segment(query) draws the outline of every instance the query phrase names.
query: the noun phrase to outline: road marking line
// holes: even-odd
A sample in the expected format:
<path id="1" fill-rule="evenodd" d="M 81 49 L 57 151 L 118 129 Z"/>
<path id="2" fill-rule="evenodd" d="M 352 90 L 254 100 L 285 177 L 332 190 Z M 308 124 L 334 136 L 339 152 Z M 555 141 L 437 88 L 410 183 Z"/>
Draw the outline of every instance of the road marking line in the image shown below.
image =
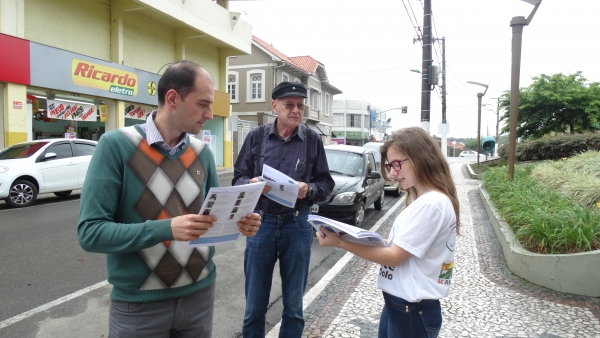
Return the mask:
<path id="1" fill-rule="evenodd" d="M 335 278 L 338 273 L 355 255 L 349 252 L 347 252 L 321 279 L 318 283 L 307 292 L 303 298 L 303 310 L 305 310 L 320 294 L 331 281 Z M 377 231 L 381 226 L 402 204 L 406 198 L 406 193 L 404 193 L 397 203 L 382 217 L 376 223 L 369 231 Z M 267 333 L 266 338 L 275 338 L 279 336 L 279 332 L 281 321 L 280 321 Z"/>
<path id="2" fill-rule="evenodd" d="M 65 296 L 48 303 L 42 305 L 33 309 L 20 314 L 0 322 L 0 329 L 13 324 L 56 306 L 78 297 L 102 287 L 108 284 L 107 279 L 103 281 L 98 283 L 80 290 L 74 293 Z"/>

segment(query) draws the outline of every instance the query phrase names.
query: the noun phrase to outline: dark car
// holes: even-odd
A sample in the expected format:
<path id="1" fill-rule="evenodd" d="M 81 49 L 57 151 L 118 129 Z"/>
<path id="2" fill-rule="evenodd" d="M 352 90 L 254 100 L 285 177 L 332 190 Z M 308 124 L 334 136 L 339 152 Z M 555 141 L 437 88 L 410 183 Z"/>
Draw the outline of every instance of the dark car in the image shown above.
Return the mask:
<path id="1" fill-rule="evenodd" d="M 386 182 L 385 185 L 385 191 L 389 191 L 392 196 L 396 197 L 400 197 L 402 193 L 401 188 L 396 181 L 392 181 L 390 182 Z M 375 159 L 379 164 L 381 160 L 380 148 L 383 144 L 383 142 L 368 142 L 363 145 L 363 147 L 372 149 L 376 151 L 375 158 Z"/>
<path id="2" fill-rule="evenodd" d="M 374 150 L 361 147 L 344 145 L 328 145 L 324 147 L 331 175 L 336 183 L 332 192 L 325 201 L 314 204 L 311 213 L 360 227 L 363 223 L 366 208 L 373 204 L 376 210 L 381 210 L 384 203 L 384 189 L 385 183 L 380 174 L 379 167 Z"/>

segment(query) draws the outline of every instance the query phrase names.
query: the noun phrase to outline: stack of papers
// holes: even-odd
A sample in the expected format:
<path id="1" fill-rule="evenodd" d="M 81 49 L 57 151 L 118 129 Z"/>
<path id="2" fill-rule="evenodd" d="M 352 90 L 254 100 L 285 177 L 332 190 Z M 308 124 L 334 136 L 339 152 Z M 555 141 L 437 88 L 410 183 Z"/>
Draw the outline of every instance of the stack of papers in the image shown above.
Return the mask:
<path id="1" fill-rule="evenodd" d="M 199 214 L 204 215 L 209 215 L 217 217 L 217 222 L 203 235 L 197 240 L 188 242 L 192 246 L 210 246 L 232 242 L 238 239 L 240 235 L 239 229 L 236 223 L 249 213 L 252 213 L 265 185 L 264 181 L 244 185 L 218 188 L 212 187 L 209 191 L 200 210 Z"/>
<path id="2" fill-rule="evenodd" d="M 365 245 L 387 247 L 387 242 L 378 234 L 371 231 L 362 229 L 343 223 L 320 216 L 311 214 L 308 218 L 308 222 L 322 235 L 324 234 L 320 230 L 323 225 L 328 230 L 336 233 L 344 239 L 348 241 Z"/>

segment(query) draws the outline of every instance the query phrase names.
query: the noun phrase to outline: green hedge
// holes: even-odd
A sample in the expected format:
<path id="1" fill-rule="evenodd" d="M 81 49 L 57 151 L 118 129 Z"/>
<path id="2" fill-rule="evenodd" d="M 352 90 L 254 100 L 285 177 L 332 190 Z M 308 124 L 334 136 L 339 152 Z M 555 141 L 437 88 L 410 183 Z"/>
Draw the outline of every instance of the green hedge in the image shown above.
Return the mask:
<path id="1" fill-rule="evenodd" d="M 584 134 L 550 136 L 518 143 L 516 147 L 516 161 L 523 161 L 556 160 L 563 158 L 568 158 L 586 151 L 593 150 L 600 151 L 600 133 L 586 133 Z M 499 156 L 505 160 L 508 160 L 509 143 L 505 143 L 499 149 Z"/>

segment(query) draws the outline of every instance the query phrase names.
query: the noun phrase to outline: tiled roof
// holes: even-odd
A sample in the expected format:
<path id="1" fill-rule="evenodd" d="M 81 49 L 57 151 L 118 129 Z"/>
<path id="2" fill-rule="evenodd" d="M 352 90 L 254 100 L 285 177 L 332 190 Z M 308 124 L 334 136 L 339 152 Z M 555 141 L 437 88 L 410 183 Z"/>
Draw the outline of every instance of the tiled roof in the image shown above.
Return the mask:
<path id="1" fill-rule="evenodd" d="M 255 42 L 268 51 L 279 58 L 284 61 L 295 65 L 291 59 L 285 54 L 274 47 L 270 44 L 262 40 L 255 36 L 253 36 L 253 41 Z"/>
<path id="2" fill-rule="evenodd" d="M 253 35 L 253 41 L 264 49 L 278 58 L 283 61 L 294 67 L 298 68 L 300 70 L 310 74 L 316 74 L 319 65 L 323 66 L 320 76 L 326 79 L 327 77 L 325 72 L 324 65 L 317 60 L 310 56 L 303 56 L 289 57 L 284 53 L 280 51 L 272 45 L 257 37 Z M 324 85 L 328 86 L 334 93 L 332 94 L 340 94 L 343 92 L 331 84 L 324 82 Z"/>
<path id="3" fill-rule="evenodd" d="M 320 62 L 310 56 L 298 56 L 296 57 L 290 57 L 291 61 L 298 67 L 303 70 L 309 73 L 315 73 Z"/>

